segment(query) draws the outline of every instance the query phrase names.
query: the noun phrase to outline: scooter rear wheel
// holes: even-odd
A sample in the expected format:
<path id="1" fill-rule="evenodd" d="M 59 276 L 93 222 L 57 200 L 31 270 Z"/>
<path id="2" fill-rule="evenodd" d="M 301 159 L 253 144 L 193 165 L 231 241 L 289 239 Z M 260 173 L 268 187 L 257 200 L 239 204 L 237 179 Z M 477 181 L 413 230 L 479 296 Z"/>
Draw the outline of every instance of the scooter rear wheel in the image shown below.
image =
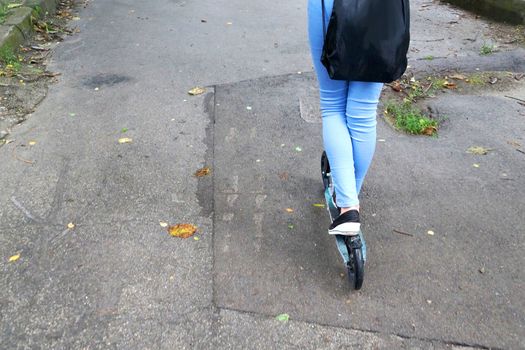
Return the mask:
<path id="1" fill-rule="evenodd" d="M 359 238 L 352 238 L 353 241 L 347 243 L 347 246 L 350 259 L 347 264 L 347 268 L 349 281 L 352 286 L 355 290 L 361 289 L 364 279 L 364 262 L 362 250 L 362 245 Z"/>

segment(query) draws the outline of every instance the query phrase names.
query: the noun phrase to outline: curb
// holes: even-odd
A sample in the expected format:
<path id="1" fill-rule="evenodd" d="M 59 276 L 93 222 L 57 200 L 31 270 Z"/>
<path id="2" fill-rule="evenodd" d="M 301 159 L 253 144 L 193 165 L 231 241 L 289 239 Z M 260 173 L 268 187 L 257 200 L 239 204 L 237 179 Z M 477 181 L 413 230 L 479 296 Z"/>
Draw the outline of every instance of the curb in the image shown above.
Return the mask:
<path id="1" fill-rule="evenodd" d="M 463 8 L 495 20 L 506 22 L 513 24 L 525 24 L 525 0 L 443 0 L 446 2 L 459 6 Z"/>
<path id="2" fill-rule="evenodd" d="M 9 13 L 5 19 L 4 23 L 0 25 L 0 51 L 6 47 L 16 48 L 30 37 L 33 32 L 33 23 L 32 18 L 41 18 L 47 13 L 54 13 L 58 4 L 58 0 L 25 0 L 23 5 L 9 10 Z M 9 0 L 0 0 L 0 5 L 3 6 L 13 2 Z"/>

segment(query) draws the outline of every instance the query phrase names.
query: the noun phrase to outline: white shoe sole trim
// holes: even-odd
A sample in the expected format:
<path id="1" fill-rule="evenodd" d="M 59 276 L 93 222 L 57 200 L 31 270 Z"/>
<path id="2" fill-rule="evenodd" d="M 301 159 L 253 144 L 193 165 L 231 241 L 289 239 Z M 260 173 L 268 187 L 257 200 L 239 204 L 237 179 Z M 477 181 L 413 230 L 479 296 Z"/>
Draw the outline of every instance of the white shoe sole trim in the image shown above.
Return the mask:
<path id="1" fill-rule="evenodd" d="M 356 223 L 350 222 L 348 223 L 344 223 L 339 225 L 333 229 L 329 230 L 328 233 L 332 235 L 337 235 L 354 236 L 359 234 L 360 230 L 360 223 Z"/>

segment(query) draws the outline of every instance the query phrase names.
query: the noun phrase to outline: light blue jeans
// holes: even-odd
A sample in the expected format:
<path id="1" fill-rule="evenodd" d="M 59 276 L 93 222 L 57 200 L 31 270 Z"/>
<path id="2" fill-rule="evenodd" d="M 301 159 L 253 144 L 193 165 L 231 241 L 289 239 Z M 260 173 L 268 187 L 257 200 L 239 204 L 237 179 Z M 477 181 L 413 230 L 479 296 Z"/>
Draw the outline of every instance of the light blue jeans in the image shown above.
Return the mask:
<path id="1" fill-rule="evenodd" d="M 359 204 L 358 196 L 365 176 L 373 158 L 376 142 L 376 121 L 377 107 L 383 84 L 363 82 L 332 80 L 320 60 L 324 41 L 321 0 L 308 0 L 308 28 L 310 45 L 312 57 L 319 84 L 324 147 L 330 163 L 332 177 L 335 187 L 337 206 L 342 208 L 354 206 Z M 334 0 L 325 0 L 326 12 L 326 24 L 327 28 Z"/>

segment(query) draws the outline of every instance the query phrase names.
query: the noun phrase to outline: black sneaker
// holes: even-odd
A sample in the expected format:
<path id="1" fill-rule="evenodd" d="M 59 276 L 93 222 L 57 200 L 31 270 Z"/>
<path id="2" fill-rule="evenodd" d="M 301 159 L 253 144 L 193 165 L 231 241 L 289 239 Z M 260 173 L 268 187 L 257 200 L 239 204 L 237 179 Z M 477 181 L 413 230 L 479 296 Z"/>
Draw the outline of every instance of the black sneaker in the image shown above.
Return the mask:
<path id="1" fill-rule="evenodd" d="M 351 236 L 358 235 L 360 231 L 360 227 L 359 212 L 355 209 L 346 212 L 338 216 L 329 227 L 328 233 L 334 235 L 340 235 Z"/>

